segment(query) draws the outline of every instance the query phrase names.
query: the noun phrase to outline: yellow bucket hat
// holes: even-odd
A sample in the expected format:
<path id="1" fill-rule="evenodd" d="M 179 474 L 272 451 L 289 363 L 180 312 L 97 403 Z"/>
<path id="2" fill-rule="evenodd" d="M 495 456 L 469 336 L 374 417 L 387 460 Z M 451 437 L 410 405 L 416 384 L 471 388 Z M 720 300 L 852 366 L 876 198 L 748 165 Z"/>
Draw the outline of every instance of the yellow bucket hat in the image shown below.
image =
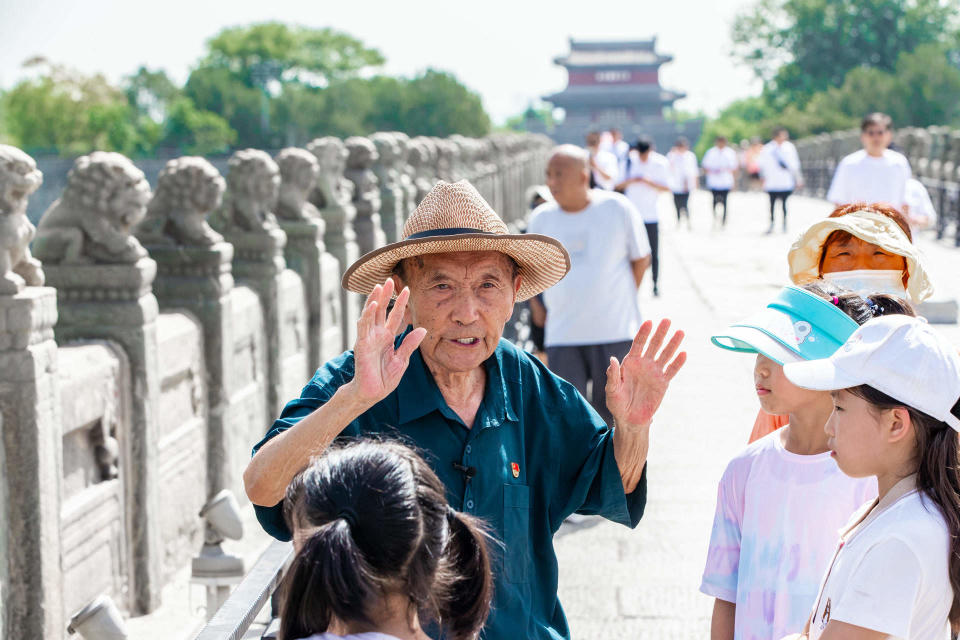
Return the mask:
<path id="1" fill-rule="evenodd" d="M 845 231 L 860 239 L 906 259 L 908 279 L 906 289 L 911 302 L 919 303 L 933 295 L 933 286 L 923 266 L 919 251 L 893 219 L 869 208 L 838 217 L 823 219 L 811 225 L 793 244 L 788 254 L 790 278 L 798 286 L 820 279 L 819 268 L 824 245 L 829 235 L 835 231 Z"/>

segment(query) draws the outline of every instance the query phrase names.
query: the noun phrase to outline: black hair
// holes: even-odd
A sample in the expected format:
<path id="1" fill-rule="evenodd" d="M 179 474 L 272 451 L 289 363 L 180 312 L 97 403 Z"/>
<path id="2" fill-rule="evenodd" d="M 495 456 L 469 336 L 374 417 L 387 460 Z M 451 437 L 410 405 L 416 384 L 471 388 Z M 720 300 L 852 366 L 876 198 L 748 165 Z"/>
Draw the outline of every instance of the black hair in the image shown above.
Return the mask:
<path id="1" fill-rule="evenodd" d="M 847 389 L 851 394 L 864 400 L 877 412 L 901 407 L 907 410 L 914 428 L 916 444 L 917 487 L 922 496 L 930 500 L 937 506 L 947 525 L 950 541 L 948 559 L 948 575 L 952 590 L 952 602 L 948 617 L 954 635 L 960 630 L 960 449 L 957 432 L 946 423 L 916 409 L 868 385 Z M 960 419 L 960 400 L 950 412 Z"/>
<path id="2" fill-rule="evenodd" d="M 486 535 L 479 520 L 451 509 L 445 498 L 445 487 L 425 461 L 411 449 L 399 443 L 364 440 L 327 450 L 291 482 L 284 501 L 284 518 L 297 539 L 304 539 L 285 578 L 281 611 L 280 640 L 294 640 L 327 631 L 333 618 L 345 623 L 372 624 L 371 615 L 387 595 L 400 592 L 410 598 L 410 616 L 417 612 L 422 622 L 436 621 L 453 640 L 476 639 L 489 613 L 493 584 Z"/>
<path id="3" fill-rule="evenodd" d="M 679 136 L 674 143 L 675 146 L 679 146 L 690 147 L 689 139 L 684 136 Z"/>
<path id="4" fill-rule="evenodd" d="M 640 136 L 635 143 L 633 148 L 637 150 L 638 153 L 642 154 L 647 152 L 654 147 L 654 142 L 650 137 L 646 136 Z"/>
<path id="5" fill-rule="evenodd" d="M 777 126 L 772 129 L 772 137 L 775 138 L 782 133 L 788 133 L 788 131 L 786 127 L 782 126 Z"/>
<path id="6" fill-rule="evenodd" d="M 832 302 L 861 326 L 872 318 L 885 315 L 898 314 L 913 316 L 917 315 L 909 302 L 895 296 L 887 294 L 872 294 L 865 297 L 825 280 L 816 280 L 801 287 L 807 291 Z"/>
<path id="7" fill-rule="evenodd" d="M 867 115 L 861 120 L 861 132 L 865 132 L 870 126 L 877 126 L 881 127 L 885 130 L 892 130 L 893 126 L 892 118 L 887 114 L 880 112 L 875 112 Z"/>

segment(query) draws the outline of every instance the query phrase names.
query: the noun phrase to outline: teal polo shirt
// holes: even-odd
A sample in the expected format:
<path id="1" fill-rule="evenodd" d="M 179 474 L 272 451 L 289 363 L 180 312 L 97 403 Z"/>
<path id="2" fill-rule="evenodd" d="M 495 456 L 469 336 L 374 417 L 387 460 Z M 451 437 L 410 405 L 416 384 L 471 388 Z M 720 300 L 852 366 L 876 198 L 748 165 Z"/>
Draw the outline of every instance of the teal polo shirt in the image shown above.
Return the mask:
<path id="1" fill-rule="evenodd" d="M 503 339 L 486 363 L 487 385 L 472 429 L 468 429 L 443 398 L 419 351 L 414 353 L 397 389 L 346 427 L 341 437 L 371 435 L 394 437 L 418 449 L 444 483 L 451 506 L 484 519 L 503 545 L 492 549 L 496 585 L 493 607 L 482 637 L 488 639 L 543 638 L 550 639 L 569 638 L 569 628 L 557 595 L 558 567 L 552 538 L 569 514 L 599 515 L 634 528 L 641 518 L 646 502 L 646 469 L 633 493 L 625 495 L 613 448 L 612 431 L 573 386 L 549 371 L 537 359 Z M 289 428 L 329 400 L 340 386 L 352 379 L 354 372 L 353 352 L 347 352 L 321 366 L 297 399 L 288 403 L 263 440 L 254 447 L 254 453 L 266 441 Z M 257 517 L 266 531 L 276 538 L 289 541 L 291 534 L 284 522 L 281 503 L 273 507 L 256 507 Z M 469 479 L 463 469 L 469 467 L 476 471 Z"/>

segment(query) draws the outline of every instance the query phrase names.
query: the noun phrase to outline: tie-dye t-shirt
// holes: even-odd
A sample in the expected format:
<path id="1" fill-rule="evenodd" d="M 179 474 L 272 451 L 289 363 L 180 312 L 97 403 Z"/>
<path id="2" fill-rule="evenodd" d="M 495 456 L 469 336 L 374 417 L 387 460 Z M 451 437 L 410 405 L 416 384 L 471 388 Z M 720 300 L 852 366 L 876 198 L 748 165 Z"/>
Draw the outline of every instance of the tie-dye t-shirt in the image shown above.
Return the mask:
<path id="1" fill-rule="evenodd" d="M 778 640 L 787 634 L 800 632 L 812 610 L 823 574 L 836 547 L 838 532 L 855 510 L 877 496 L 876 478 L 853 479 L 843 474 L 829 454 L 800 455 L 784 450 L 779 430 L 752 443 L 729 463 L 720 482 L 716 511 L 705 569 L 700 590 L 705 594 L 736 604 L 735 640 Z"/>

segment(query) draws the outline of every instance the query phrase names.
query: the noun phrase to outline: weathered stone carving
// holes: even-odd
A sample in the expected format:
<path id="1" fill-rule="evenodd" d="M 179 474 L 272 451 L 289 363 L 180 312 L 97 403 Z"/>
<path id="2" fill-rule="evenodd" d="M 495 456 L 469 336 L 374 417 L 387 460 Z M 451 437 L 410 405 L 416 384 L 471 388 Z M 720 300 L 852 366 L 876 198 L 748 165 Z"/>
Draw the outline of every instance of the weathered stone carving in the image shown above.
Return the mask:
<path id="1" fill-rule="evenodd" d="M 343 141 L 334 137 L 323 137 L 307 143 L 307 148 L 317 159 L 320 165 L 320 174 L 317 184 L 310 197 L 311 202 L 317 206 L 326 225 L 324 240 L 327 251 L 337 260 L 337 280 L 346 267 L 354 262 L 359 255 L 353 224 L 357 211 L 353 204 L 354 184 L 343 176 L 349 154 Z M 355 337 L 359 308 L 362 303 L 360 297 L 336 286 L 337 291 L 329 290 L 330 295 L 338 298 L 338 304 L 334 307 L 334 299 L 330 298 L 327 314 L 342 319 L 341 348 L 348 349 L 352 347 Z M 327 268 L 329 274 L 332 265 L 328 263 Z"/>
<path id="2" fill-rule="evenodd" d="M 62 197 L 53 203 L 40 220 L 34 245 L 34 256 L 49 264 L 101 263 L 106 264 L 133 264 L 148 254 L 131 233 L 132 229 L 143 219 L 150 196 L 150 189 L 143 173 L 129 159 L 118 153 L 97 151 L 77 159 L 69 173 L 67 186 Z"/>
<path id="3" fill-rule="evenodd" d="M 333 253 L 337 255 L 334 247 L 339 244 L 333 235 L 344 238 L 348 242 L 355 240 L 352 223 L 357 211 L 352 203 L 355 186 L 344 175 L 349 152 L 341 140 L 334 137 L 324 137 L 308 143 L 306 148 L 316 157 L 320 166 L 320 172 L 317 184 L 310 196 L 310 200 L 319 210 L 327 225 L 325 241 Z"/>
<path id="4" fill-rule="evenodd" d="M 17 294 L 25 285 L 40 286 L 44 285 L 44 274 L 40 262 L 31 255 L 29 244 L 35 234 L 35 228 L 25 214 L 29 196 L 42 185 L 42 173 L 37 169 L 34 159 L 16 147 L 0 144 L 0 295 Z"/>
<path id="5" fill-rule="evenodd" d="M 320 220 L 319 209 L 307 199 L 315 187 L 320 171 L 320 165 L 313 153 L 304 149 L 290 147 L 282 150 L 278 153 L 275 160 L 280 172 L 281 182 L 277 213 L 280 218 L 288 220 Z"/>
<path id="6" fill-rule="evenodd" d="M 156 189 L 147 209 L 146 219 L 138 226 L 136 234 L 146 245 L 169 244 L 208 247 L 223 241 L 222 236 L 213 230 L 206 222 L 206 216 L 221 205 L 226 184 L 217 169 L 204 158 L 188 156 L 170 160 L 158 176 Z"/>
<path id="7" fill-rule="evenodd" d="M 357 213 L 354 223 L 354 227 L 361 254 L 365 254 L 385 244 L 385 235 L 382 230 L 379 212 L 381 203 L 377 177 L 371 168 L 378 159 L 378 154 L 375 145 L 368 138 L 353 136 L 344 141 L 349 152 L 345 176 L 354 183 L 356 189 L 353 200 Z"/>
<path id="8" fill-rule="evenodd" d="M 417 187 L 415 183 L 416 171 L 410 163 L 411 150 L 413 144 L 411 139 L 404 132 L 392 132 L 397 142 L 400 152 L 400 156 L 397 163 L 400 187 L 404 195 L 403 217 L 401 223 L 401 234 L 403 224 L 416 207 L 417 203 Z"/>
<path id="9" fill-rule="evenodd" d="M 244 149 L 234 153 L 229 161 L 227 179 L 228 188 L 223 204 L 211 217 L 214 228 L 222 232 L 241 232 L 268 233 L 278 228 L 274 212 L 277 206 L 280 183 L 279 169 L 271 157 L 264 151 L 253 149 Z"/>
<path id="10" fill-rule="evenodd" d="M 437 152 L 436 145 L 429 137 L 415 137 L 411 142 L 409 157 L 409 162 L 414 171 L 414 184 L 416 188 L 416 203 L 419 204 L 437 181 L 436 170 L 436 158 Z"/>
<path id="11" fill-rule="evenodd" d="M 381 222 L 387 242 L 393 242 L 399 239 L 406 216 L 406 192 L 401 183 L 401 172 L 400 165 L 403 161 L 400 142 L 395 134 L 388 132 L 377 132 L 369 138 L 376 148 L 378 159 L 373 165 L 373 170 L 379 183 L 380 209 Z"/>

